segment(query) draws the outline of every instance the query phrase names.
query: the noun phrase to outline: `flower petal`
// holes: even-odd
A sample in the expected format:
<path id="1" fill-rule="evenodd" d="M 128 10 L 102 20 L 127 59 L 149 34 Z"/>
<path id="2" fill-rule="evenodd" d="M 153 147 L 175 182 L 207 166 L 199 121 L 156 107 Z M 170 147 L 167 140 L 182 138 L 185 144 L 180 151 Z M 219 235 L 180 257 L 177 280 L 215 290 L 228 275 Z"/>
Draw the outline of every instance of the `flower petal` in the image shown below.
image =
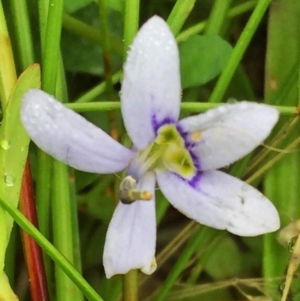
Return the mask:
<path id="1" fill-rule="evenodd" d="M 278 119 L 279 115 L 278 111 L 271 106 L 249 102 L 241 102 L 236 104 L 224 105 L 210 110 L 205 113 L 183 119 L 179 123 L 179 128 L 185 136 L 191 152 L 200 159 L 200 168 L 202 171 L 220 168 L 234 162 L 253 150 L 257 146 L 264 141 L 271 131 Z"/>
<path id="2" fill-rule="evenodd" d="M 130 159 L 134 156 L 134 152 L 124 147 L 100 129 L 86 120 L 78 114 L 67 108 L 62 104 L 46 93 L 40 90 L 30 90 L 24 95 L 21 113 L 21 118 L 24 126 L 32 140 L 43 150 L 55 158 L 77 169 L 88 172 L 107 173 L 113 173 L 124 169 L 128 164 Z"/>
<path id="3" fill-rule="evenodd" d="M 137 201 L 129 205 L 119 203 L 116 208 L 108 229 L 104 249 L 103 262 L 107 279 L 116 274 L 124 274 L 133 269 L 143 269 L 144 272 L 150 273 L 155 253 L 156 235 L 156 229 L 155 206 L 154 196 L 155 178 L 153 173 L 148 173 L 138 182 L 138 189 L 142 191 L 146 190 L 151 192 L 153 196 L 151 200 L 147 201 Z"/>
<path id="4" fill-rule="evenodd" d="M 180 81 L 179 56 L 176 42 L 173 35 L 165 21 L 155 15 L 142 26 L 135 39 L 128 54 L 128 57 L 124 67 L 124 79 L 122 85 L 122 94 L 121 101 L 123 118 L 127 130 L 135 146 L 140 150 L 145 149 L 155 137 L 156 131 L 160 125 L 165 123 L 176 122 L 178 118 L 180 109 L 180 92 L 181 94 Z"/>
<path id="5" fill-rule="evenodd" d="M 220 171 L 207 171 L 200 174 L 198 180 L 193 182 L 188 183 L 174 173 L 157 171 L 157 179 L 161 190 L 171 204 L 188 217 L 208 226 L 218 229 L 227 229 L 228 231 L 241 236 L 254 236 L 274 231 L 279 228 L 279 216 L 274 206 L 266 197 L 253 187 L 242 181 Z"/>

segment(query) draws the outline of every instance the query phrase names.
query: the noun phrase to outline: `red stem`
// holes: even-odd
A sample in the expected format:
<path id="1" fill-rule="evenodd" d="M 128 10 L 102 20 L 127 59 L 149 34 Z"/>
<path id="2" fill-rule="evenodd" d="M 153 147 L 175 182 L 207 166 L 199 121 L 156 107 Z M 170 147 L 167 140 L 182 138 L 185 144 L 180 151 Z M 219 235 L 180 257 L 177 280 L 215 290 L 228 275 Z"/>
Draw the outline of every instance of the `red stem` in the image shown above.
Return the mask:
<path id="1" fill-rule="evenodd" d="M 34 301 L 50 301 L 49 296 L 46 278 L 45 268 L 44 264 L 42 251 L 39 245 L 34 241 L 32 237 L 22 230 L 21 229 L 25 257 L 29 278 L 30 287 L 32 299 Z M 37 215 L 35 204 L 35 199 L 33 185 L 31 174 L 29 161 L 27 159 L 25 166 L 21 190 L 21 197 L 19 206 L 22 213 L 26 216 L 29 221 L 38 228 L 38 224 Z"/>

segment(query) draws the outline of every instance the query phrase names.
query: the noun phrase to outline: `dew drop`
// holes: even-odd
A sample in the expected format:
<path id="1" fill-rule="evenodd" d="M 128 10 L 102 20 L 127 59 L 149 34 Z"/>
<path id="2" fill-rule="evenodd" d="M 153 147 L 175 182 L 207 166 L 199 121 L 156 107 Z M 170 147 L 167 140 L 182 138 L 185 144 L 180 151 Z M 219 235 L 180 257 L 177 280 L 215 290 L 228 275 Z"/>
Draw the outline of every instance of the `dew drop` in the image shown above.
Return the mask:
<path id="1" fill-rule="evenodd" d="M 221 113 L 223 113 L 227 111 L 227 106 L 223 105 L 222 105 L 218 107 L 218 111 Z"/>
<path id="2" fill-rule="evenodd" d="M 59 111 L 63 108 L 62 107 L 60 103 L 56 103 L 55 102 L 54 107 L 57 111 Z"/>
<path id="3" fill-rule="evenodd" d="M 4 175 L 4 179 L 6 186 L 10 187 L 14 186 L 16 180 L 14 175 L 10 174 L 11 173 L 7 173 Z"/>
<path id="4" fill-rule="evenodd" d="M 236 98 L 231 97 L 227 99 L 226 103 L 230 104 L 234 104 L 238 102 Z"/>
<path id="5" fill-rule="evenodd" d="M 241 102 L 240 104 L 240 108 L 244 110 L 247 109 L 249 108 L 247 107 L 249 107 L 247 102 Z"/>
<path id="6" fill-rule="evenodd" d="M 5 139 L 3 139 L 0 144 L 2 148 L 2 149 L 6 150 L 10 149 L 11 145 L 9 141 Z"/>
<path id="7" fill-rule="evenodd" d="M 247 184 L 243 184 L 241 187 L 241 189 L 243 192 L 247 192 L 249 189 L 248 185 Z"/>

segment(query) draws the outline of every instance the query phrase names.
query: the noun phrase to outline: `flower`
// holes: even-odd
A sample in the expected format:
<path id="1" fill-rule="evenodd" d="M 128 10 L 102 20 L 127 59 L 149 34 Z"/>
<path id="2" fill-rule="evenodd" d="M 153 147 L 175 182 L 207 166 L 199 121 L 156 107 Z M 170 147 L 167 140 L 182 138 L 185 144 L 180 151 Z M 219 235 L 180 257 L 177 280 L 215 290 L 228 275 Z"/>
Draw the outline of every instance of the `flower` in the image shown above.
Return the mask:
<path id="1" fill-rule="evenodd" d="M 232 163 L 250 152 L 268 136 L 278 118 L 278 111 L 271 106 L 249 102 L 245 102 L 223 105 L 204 113 L 178 121 L 181 95 L 178 49 L 174 38 L 166 23 L 160 17 L 154 16 L 144 24 L 138 33 L 130 49 L 124 68 L 124 78 L 121 92 L 121 107 L 126 129 L 133 143 L 133 149 L 127 149 L 114 140 L 103 131 L 57 101 L 51 96 L 40 90 L 30 90 L 25 94 L 21 114 L 22 122 L 32 140 L 43 150 L 57 159 L 79 170 L 100 173 L 115 173 L 127 168 L 127 175 L 120 185 L 120 201 L 116 208 L 109 226 L 105 244 L 103 260 L 106 274 L 108 278 L 115 274 L 123 274 L 132 269 L 141 268 L 144 273 L 151 273 L 156 268 L 154 262 L 156 238 L 155 211 L 155 182 L 157 181 L 162 192 L 172 205 L 188 217 L 208 226 L 219 229 L 225 229 L 234 234 L 245 236 L 253 236 L 277 230 L 279 226 L 279 215 L 272 203 L 256 189 L 236 178 L 217 170 Z"/>

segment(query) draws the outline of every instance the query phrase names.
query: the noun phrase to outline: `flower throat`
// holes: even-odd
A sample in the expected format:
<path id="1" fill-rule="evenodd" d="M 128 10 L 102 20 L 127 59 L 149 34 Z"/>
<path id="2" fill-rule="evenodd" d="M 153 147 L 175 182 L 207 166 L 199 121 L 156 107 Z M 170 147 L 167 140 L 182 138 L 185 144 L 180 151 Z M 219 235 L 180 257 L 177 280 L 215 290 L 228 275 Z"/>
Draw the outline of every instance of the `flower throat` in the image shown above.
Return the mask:
<path id="1" fill-rule="evenodd" d="M 196 168 L 189 152 L 185 147 L 184 140 L 176 128 L 173 124 L 166 124 L 159 128 L 156 139 L 145 150 L 138 152 L 137 159 L 142 167 L 142 174 L 155 169 L 159 169 L 168 170 L 177 174 L 181 177 L 189 180 L 196 174 Z M 133 176 L 126 176 L 120 185 L 119 196 L 121 201 L 125 204 L 129 204 L 137 200 L 149 200 L 153 197 L 149 191 L 138 191 L 137 189 L 136 180 L 133 184 Z"/>

